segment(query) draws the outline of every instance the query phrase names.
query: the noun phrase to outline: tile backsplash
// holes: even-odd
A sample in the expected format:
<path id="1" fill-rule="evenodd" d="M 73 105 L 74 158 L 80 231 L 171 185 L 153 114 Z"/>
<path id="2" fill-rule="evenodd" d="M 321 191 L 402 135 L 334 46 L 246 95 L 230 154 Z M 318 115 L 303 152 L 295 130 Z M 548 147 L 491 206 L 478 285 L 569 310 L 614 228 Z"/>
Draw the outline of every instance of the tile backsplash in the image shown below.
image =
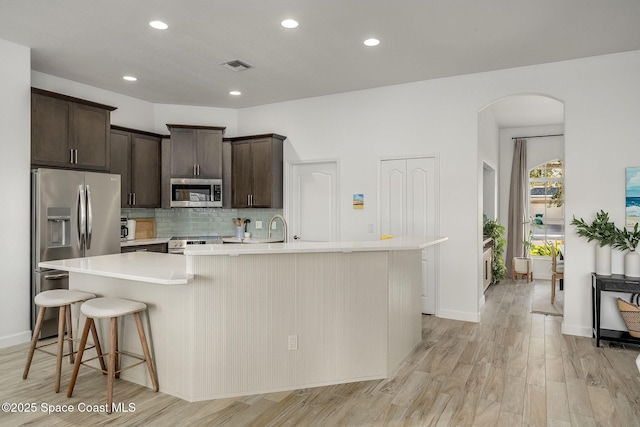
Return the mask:
<path id="1" fill-rule="evenodd" d="M 156 237 L 193 236 L 211 235 L 232 236 L 236 233 L 231 219 L 238 217 L 247 218 L 251 221 L 247 226 L 247 231 L 252 233 L 252 237 L 268 237 L 268 221 L 276 214 L 282 214 L 282 209 L 234 209 L 212 208 L 175 208 L 171 209 L 121 209 L 121 216 L 131 219 L 140 218 L 156 218 Z M 282 222 L 276 221 L 277 228 L 272 234 L 277 237 L 283 236 Z M 256 221 L 262 221 L 262 229 L 255 229 Z"/>

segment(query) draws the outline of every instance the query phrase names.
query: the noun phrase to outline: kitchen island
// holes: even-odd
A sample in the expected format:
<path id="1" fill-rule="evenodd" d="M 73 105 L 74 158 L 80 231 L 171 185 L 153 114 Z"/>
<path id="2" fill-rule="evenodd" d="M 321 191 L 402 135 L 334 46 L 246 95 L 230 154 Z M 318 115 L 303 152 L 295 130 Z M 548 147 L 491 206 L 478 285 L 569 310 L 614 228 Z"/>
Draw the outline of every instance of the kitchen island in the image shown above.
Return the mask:
<path id="1" fill-rule="evenodd" d="M 70 271 L 70 288 L 92 292 L 100 296 L 116 296 L 145 302 L 148 306 L 148 327 L 161 391 L 191 401 L 213 399 L 389 377 L 421 340 L 420 284 L 421 280 L 421 248 L 442 243 L 447 238 L 397 238 L 384 241 L 206 245 L 186 249 L 185 256 L 153 253 L 134 253 L 42 263 L 44 267 Z M 120 338 L 124 349 L 139 353 L 134 321 L 127 321 Z M 141 365 L 123 373 L 121 377 L 150 387 L 148 375 Z"/>

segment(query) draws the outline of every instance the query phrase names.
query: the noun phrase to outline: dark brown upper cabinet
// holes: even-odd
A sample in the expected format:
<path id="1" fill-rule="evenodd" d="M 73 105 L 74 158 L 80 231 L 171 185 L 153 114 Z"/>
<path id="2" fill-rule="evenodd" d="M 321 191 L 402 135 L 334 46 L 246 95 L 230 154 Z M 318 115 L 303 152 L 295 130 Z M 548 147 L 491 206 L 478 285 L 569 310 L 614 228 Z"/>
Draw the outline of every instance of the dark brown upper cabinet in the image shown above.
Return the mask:
<path id="1" fill-rule="evenodd" d="M 118 126 L 111 126 L 110 173 L 121 174 L 121 208 L 155 208 L 161 206 L 161 143 L 163 136 L 147 132 L 130 129 Z"/>
<path id="2" fill-rule="evenodd" d="M 232 208 L 283 208 L 283 142 L 286 137 L 275 134 L 259 135 L 224 139 L 231 142 Z"/>
<path id="3" fill-rule="evenodd" d="M 35 166 L 47 166 L 74 169 L 109 171 L 110 112 L 117 108 L 35 88 L 31 88 L 31 164 Z"/>
<path id="4" fill-rule="evenodd" d="M 222 178 L 222 137 L 225 127 L 198 126 L 167 124 L 171 134 L 170 141 L 170 178 Z"/>

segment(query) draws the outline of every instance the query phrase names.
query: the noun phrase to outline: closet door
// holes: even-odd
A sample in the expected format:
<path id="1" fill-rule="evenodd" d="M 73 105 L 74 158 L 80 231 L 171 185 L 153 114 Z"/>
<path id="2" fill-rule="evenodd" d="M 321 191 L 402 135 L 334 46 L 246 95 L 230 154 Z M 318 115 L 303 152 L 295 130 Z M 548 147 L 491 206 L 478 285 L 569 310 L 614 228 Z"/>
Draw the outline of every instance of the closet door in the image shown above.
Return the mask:
<path id="1" fill-rule="evenodd" d="M 437 231 L 437 186 L 436 163 L 435 158 L 431 157 L 383 160 L 380 165 L 380 204 L 381 234 L 390 234 L 396 236 L 435 236 Z M 436 308 L 437 268 L 436 257 L 436 247 L 432 246 L 422 251 L 422 309 L 425 314 L 435 314 Z"/>

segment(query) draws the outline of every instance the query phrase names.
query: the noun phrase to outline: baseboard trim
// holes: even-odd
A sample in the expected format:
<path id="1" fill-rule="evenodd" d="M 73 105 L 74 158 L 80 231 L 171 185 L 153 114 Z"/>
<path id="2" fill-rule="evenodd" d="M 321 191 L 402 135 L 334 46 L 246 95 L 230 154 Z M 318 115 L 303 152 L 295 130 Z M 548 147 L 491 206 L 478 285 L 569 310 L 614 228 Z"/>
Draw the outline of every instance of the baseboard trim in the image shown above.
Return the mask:
<path id="1" fill-rule="evenodd" d="M 593 334 L 592 329 L 593 328 L 575 325 L 569 325 L 564 322 L 562 324 L 562 333 L 566 335 L 571 335 L 585 337 L 592 337 Z"/>
<path id="2" fill-rule="evenodd" d="M 31 331 L 26 331 L 20 333 L 3 337 L 0 337 L 0 348 L 4 348 L 28 342 L 31 340 Z"/>
<path id="3" fill-rule="evenodd" d="M 438 317 L 453 320 L 467 321 L 470 322 L 479 323 L 480 319 L 480 313 L 474 313 L 464 312 L 452 310 L 439 310 L 436 315 Z"/>

